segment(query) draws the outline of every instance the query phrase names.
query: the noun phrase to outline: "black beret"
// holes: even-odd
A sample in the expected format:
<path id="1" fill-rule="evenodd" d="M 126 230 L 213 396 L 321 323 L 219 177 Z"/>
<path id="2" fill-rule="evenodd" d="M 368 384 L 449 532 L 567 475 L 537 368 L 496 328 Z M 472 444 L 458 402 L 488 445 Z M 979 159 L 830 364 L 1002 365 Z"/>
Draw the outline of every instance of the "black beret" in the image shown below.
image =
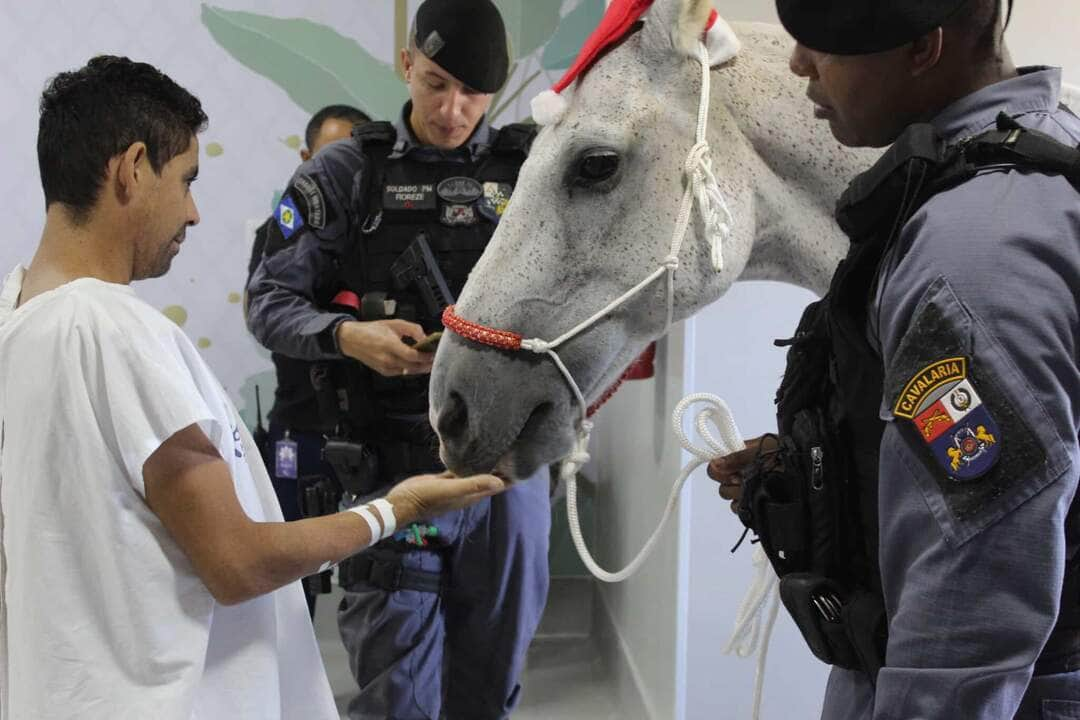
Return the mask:
<path id="1" fill-rule="evenodd" d="M 415 21 L 416 44 L 419 51 L 466 85 L 482 93 L 493 93 L 499 90 L 507 79 L 509 60 L 505 25 L 498 10 L 491 0 L 425 0 L 417 10 Z"/>
<path id="2" fill-rule="evenodd" d="M 940 26 L 968 0 L 776 0 L 778 13 L 783 26 L 801 45 L 817 51 L 839 55 L 855 55 L 879 52 L 899 47 L 918 38 Z"/>

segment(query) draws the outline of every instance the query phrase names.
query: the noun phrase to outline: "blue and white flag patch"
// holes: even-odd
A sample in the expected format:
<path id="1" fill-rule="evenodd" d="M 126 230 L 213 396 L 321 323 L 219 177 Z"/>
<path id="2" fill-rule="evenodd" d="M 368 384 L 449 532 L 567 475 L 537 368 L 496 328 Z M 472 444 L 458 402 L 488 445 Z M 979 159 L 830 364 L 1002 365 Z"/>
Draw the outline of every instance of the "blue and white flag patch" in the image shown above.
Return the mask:
<path id="1" fill-rule="evenodd" d="M 290 196 L 284 195 L 275 212 L 275 217 L 283 235 L 286 240 L 290 239 L 292 235 L 304 226 L 304 219 Z"/>

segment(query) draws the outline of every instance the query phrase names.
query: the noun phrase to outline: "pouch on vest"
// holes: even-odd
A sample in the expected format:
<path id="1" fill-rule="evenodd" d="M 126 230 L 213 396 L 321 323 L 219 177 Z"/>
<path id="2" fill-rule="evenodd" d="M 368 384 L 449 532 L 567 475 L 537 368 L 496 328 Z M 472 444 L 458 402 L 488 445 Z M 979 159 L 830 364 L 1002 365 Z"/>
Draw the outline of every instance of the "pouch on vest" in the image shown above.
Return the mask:
<path id="1" fill-rule="evenodd" d="M 846 488 L 849 471 L 842 453 L 834 444 L 829 420 L 818 407 L 809 407 L 796 413 L 790 433 L 781 437 L 777 450 L 760 454 L 743 474 L 743 491 L 739 506 L 739 516 L 744 525 L 754 531 L 775 570 L 780 577 L 796 572 L 811 572 L 841 578 L 849 577 L 850 546 L 855 540 L 844 521 L 849 495 Z"/>
<path id="2" fill-rule="evenodd" d="M 826 663 L 867 673 L 872 683 L 884 661 L 887 634 L 884 609 L 880 597 L 859 587 L 851 561 L 859 549 L 859 536 L 851 524 L 850 468 L 844 452 L 834 444 L 835 432 L 821 407 L 811 406 L 794 413 L 789 434 L 781 437 L 776 451 L 762 454 L 745 473 L 738 517 L 755 532 L 778 577 L 781 598 L 814 655 Z"/>
<path id="3" fill-rule="evenodd" d="M 860 586 L 854 560 L 862 551 L 860 535 L 851 518 L 859 515 L 849 484 L 856 479 L 848 449 L 839 445 L 842 434 L 837 427 L 838 401 L 829 394 L 830 376 L 834 372 L 826 302 L 815 302 L 805 309 L 794 337 L 775 343 L 779 346 L 789 346 L 786 371 L 776 398 L 780 435 L 776 451 L 762 454 L 743 472 L 743 491 L 739 512 L 743 524 L 754 531 L 780 579 L 780 596 L 814 655 L 828 664 L 866 672 L 873 681 L 884 660 L 884 610 L 879 597 Z"/>

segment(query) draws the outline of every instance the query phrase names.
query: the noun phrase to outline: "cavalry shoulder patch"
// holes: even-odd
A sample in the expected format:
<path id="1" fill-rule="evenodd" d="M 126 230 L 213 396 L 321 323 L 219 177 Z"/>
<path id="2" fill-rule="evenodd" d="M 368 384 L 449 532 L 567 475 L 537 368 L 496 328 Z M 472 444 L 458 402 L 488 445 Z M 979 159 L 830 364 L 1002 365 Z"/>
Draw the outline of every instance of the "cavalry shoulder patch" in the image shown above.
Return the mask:
<path id="1" fill-rule="evenodd" d="M 975 479 L 985 474 L 995 465 L 1000 454 L 1001 434 L 995 421 L 977 393 L 971 379 L 967 377 L 967 357 L 952 357 L 937 361 L 925 367 L 910 380 L 900 394 L 893 409 L 894 416 L 912 421 L 923 441 L 929 445 L 936 460 L 949 476 L 958 481 Z"/>
<path id="2" fill-rule="evenodd" d="M 275 218 L 280 229 L 283 235 L 286 240 L 290 239 L 292 235 L 305 225 L 305 221 L 291 197 L 284 195 L 275 211 Z"/>
<path id="3" fill-rule="evenodd" d="M 487 182 L 483 183 L 483 196 L 476 205 L 482 215 L 493 222 L 497 223 L 505 211 L 510 199 L 514 187 L 508 183 Z"/>
<path id="4" fill-rule="evenodd" d="M 306 175 L 300 175 L 295 180 L 293 184 L 294 189 L 302 196 L 305 202 L 307 212 L 306 223 L 314 229 L 324 229 L 326 222 L 326 214 L 325 203 L 321 189 L 313 179 Z"/>
<path id="5" fill-rule="evenodd" d="M 945 505 L 930 502 L 945 532 L 958 542 L 966 541 L 1057 476 L 1063 461 L 1049 462 L 1049 448 L 1060 446 L 1060 439 L 1037 401 L 1031 397 L 1023 376 L 1001 355 L 999 341 L 988 332 L 971 309 L 961 301 L 945 278 L 939 277 L 931 282 L 916 306 L 903 335 L 887 363 L 884 383 L 887 415 L 893 416 L 900 438 L 927 474 L 922 474 L 915 465 L 907 466 L 929 500 L 935 492 Z"/>
<path id="6" fill-rule="evenodd" d="M 383 208 L 389 210 L 434 210 L 437 202 L 435 188 L 432 183 L 420 183 L 418 184 L 389 184 L 384 186 L 383 201 Z"/>

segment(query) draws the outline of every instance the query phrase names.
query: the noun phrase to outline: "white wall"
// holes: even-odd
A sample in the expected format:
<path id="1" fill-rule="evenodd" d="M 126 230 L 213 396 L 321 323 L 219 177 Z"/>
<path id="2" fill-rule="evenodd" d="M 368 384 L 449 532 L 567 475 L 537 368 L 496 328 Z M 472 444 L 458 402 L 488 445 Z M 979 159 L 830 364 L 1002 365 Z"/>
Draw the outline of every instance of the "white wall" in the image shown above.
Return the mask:
<path id="1" fill-rule="evenodd" d="M 686 500 L 688 511 L 687 576 L 686 711 L 686 720 L 750 718 L 756 661 L 722 655 L 744 592 L 751 582 L 752 545 L 746 541 L 734 556 L 729 552 L 744 528 L 717 493 L 716 484 L 699 474 L 692 481 Z M 737 284 L 726 296 L 687 323 L 689 367 L 686 384 L 689 391 L 713 391 L 725 399 L 746 439 L 775 429 L 773 395 L 783 371 L 784 351 L 772 345 L 772 339 L 791 336 L 802 308 L 815 298 L 810 292 L 780 283 L 755 282 Z M 768 656 L 762 717 L 768 720 L 815 717 L 821 704 L 827 668 L 811 655 L 785 611 L 781 607 Z"/>
<path id="2" fill-rule="evenodd" d="M 626 383 L 599 413 L 591 449 L 595 462 L 585 468 L 585 473 L 597 482 L 594 555 L 601 566 L 610 571 L 618 571 L 629 563 L 646 542 L 658 522 L 682 462 L 679 444 L 664 420 L 685 393 L 684 379 L 685 345 L 681 326 L 658 344 L 655 380 Z M 600 612 L 606 612 L 614 632 L 606 633 L 606 623 L 600 623 L 601 641 L 605 646 L 605 656 L 616 679 L 614 686 L 626 713 L 636 712 L 635 703 L 644 703 L 644 718 L 675 718 L 684 693 L 677 665 L 685 659 L 685 610 L 680 585 L 685 574 L 680 565 L 684 558 L 681 515 L 685 506 L 673 518 L 646 563 L 637 574 L 624 583 L 612 585 L 599 584 Z M 656 418 L 655 424 L 640 419 Z"/>

